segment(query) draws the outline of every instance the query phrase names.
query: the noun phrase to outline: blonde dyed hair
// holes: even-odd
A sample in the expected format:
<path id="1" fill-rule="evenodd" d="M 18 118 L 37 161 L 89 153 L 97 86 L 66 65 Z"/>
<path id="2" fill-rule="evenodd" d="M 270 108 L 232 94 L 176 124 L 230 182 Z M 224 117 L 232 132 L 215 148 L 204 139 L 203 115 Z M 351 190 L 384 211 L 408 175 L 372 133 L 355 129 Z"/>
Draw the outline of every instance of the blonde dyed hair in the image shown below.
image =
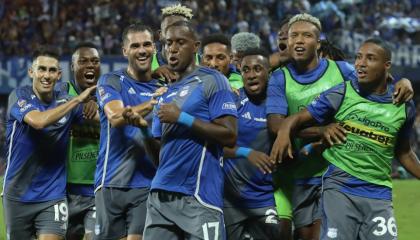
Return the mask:
<path id="1" fill-rule="evenodd" d="M 295 23 L 299 21 L 303 21 L 308 22 L 314 25 L 319 31 L 321 34 L 322 30 L 321 23 L 319 19 L 311 15 L 306 13 L 301 13 L 303 14 L 298 14 L 294 16 L 289 20 L 288 25 L 289 28 Z"/>
<path id="2" fill-rule="evenodd" d="M 189 8 L 180 4 L 175 4 L 177 5 L 172 5 L 164 8 L 161 10 L 162 14 L 162 18 L 169 16 L 177 15 L 182 16 L 188 19 L 189 20 L 191 20 L 193 16 L 192 11 L 193 10 Z"/>

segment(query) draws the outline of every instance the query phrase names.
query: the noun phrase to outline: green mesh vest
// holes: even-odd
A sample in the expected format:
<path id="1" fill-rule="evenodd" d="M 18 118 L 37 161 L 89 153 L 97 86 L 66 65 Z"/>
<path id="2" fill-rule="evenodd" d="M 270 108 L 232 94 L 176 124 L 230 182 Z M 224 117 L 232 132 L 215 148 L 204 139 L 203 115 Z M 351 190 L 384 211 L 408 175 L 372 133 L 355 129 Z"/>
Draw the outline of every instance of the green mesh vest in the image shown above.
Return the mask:
<path id="1" fill-rule="evenodd" d="M 228 78 L 230 86 L 236 89 L 242 88 L 243 86 L 242 76 L 239 74 L 235 72 L 231 72 Z"/>
<path id="2" fill-rule="evenodd" d="M 67 182 L 75 184 L 94 184 L 94 176 L 99 148 L 99 139 L 100 129 L 98 124 L 87 124 L 85 123 L 81 125 L 73 124 L 70 131 L 70 136 L 68 148 L 67 169 Z M 68 82 L 69 88 L 68 94 L 71 96 L 76 96 L 78 95 L 72 84 Z"/>
<path id="3" fill-rule="evenodd" d="M 288 115 L 294 114 L 305 108 L 318 96 L 323 92 L 344 81 L 344 79 L 337 65 L 334 61 L 328 60 L 328 64 L 325 73 L 316 81 L 309 84 L 301 84 L 294 80 L 286 66 L 283 69 L 285 77 L 285 89 L 288 106 Z M 328 165 L 321 155 L 312 155 L 308 159 L 302 160 L 296 160 L 296 166 L 294 169 L 294 176 L 299 179 L 320 176 L 324 173 Z M 304 140 L 299 138 L 295 138 L 293 144 L 295 150 L 298 150 L 307 144 L 314 141 L 313 139 Z"/>
<path id="4" fill-rule="evenodd" d="M 347 135 L 347 139 L 346 143 L 334 146 L 324 151 L 323 155 L 326 160 L 353 176 L 368 182 L 392 188 L 391 173 L 391 164 L 394 157 L 394 150 L 398 133 L 402 126 L 406 120 L 406 108 L 405 104 L 398 106 L 388 103 L 381 103 L 373 102 L 360 96 L 353 87 L 350 82 L 347 82 L 345 97 L 338 111 L 335 116 L 335 120 L 346 129 Z"/>

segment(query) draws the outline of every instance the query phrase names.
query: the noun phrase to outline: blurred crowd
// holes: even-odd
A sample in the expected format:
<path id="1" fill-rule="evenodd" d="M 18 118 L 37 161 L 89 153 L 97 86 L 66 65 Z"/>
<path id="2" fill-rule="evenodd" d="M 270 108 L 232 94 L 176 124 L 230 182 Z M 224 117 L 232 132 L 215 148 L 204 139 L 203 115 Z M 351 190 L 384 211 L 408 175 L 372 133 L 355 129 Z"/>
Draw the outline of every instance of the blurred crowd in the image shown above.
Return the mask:
<path id="1" fill-rule="evenodd" d="M 248 31 L 260 34 L 264 47 L 272 52 L 276 50 L 276 34 L 280 21 L 289 16 L 302 12 L 308 12 L 321 19 L 325 34 L 331 34 L 337 29 L 345 29 L 369 35 L 379 35 L 393 42 L 416 44 L 420 42 L 420 0 L 390 0 L 386 1 L 376 0 L 265 0 L 190 0 L 181 2 L 193 9 L 194 17 L 194 23 L 200 36 L 206 35 L 213 32 L 224 32 L 230 36 L 237 32 Z M 103 54 L 120 54 L 120 34 L 124 26 L 136 20 L 140 20 L 156 29 L 160 27 L 160 8 L 181 1 L 163 0 L 150 1 L 144 0 L 131 1 L 127 0 L 112 1 L 108 0 L 0 0 L 0 56 L 25 55 L 38 44 L 48 44 L 59 46 L 63 54 L 68 54 L 74 45 L 81 41 L 92 41 L 103 49 Z"/>

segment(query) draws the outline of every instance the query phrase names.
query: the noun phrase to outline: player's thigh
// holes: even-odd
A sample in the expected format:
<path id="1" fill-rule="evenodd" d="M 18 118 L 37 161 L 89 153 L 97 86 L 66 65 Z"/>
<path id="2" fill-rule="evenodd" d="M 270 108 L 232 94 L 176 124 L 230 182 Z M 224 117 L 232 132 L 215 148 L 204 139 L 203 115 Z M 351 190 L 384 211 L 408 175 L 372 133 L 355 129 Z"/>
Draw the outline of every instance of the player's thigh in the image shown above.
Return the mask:
<path id="1" fill-rule="evenodd" d="M 64 239 L 67 230 L 68 214 L 68 207 L 66 199 L 56 201 L 52 201 L 41 210 L 34 220 L 37 233 L 39 239 Z"/>
<path id="2" fill-rule="evenodd" d="M 112 188 L 102 188 L 97 191 L 95 195 L 96 217 L 96 222 L 94 232 L 95 236 L 94 239 L 119 239 L 127 236 L 127 229 L 125 217 L 125 211 L 124 207 L 125 203 L 125 200 L 122 193 L 118 189 Z"/>
<path id="3" fill-rule="evenodd" d="M 213 239 L 218 240 L 225 239 L 225 234 L 226 236 L 223 214 L 222 212 L 205 206 L 198 202 L 196 198 L 192 196 L 186 196 L 181 199 L 184 201 L 183 207 L 180 212 L 181 217 L 177 223 L 180 227 L 186 234 L 186 239 L 194 240 L 197 239 Z M 195 221 L 191 221 L 191 218 L 195 219 Z"/>
<path id="4" fill-rule="evenodd" d="M 295 229 L 307 227 L 311 228 L 315 222 L 317 220 L 321 219 L 321 210 L 320 206 L 321 190 L 322 189 L 321 185 L 313 185 L 306 184 L 302 185 L 295 185 L 294 187 L 292 200 L 293 212 L 293 218 Z"/>
<path id="5" fill-rule="evenodd" d="M 371 199 L 367 199 L 363 207 L 363 211 L 365 212 L 366 216 L 365 220 L 362 225 L 359 236 L 361 240 L 365 240 L 376 239 L 380 240 L 391 239 L 397 239 L 397 227 L 394 215 L 393 207 L 391 201 Z"/>
<path id="6" fill-rule="evenodd" d="M 14 240 L 26 239 L 30 239 L 36 233 L 33 220 L 37 213 L 35 208 L 31 207 L 37 204 L 27 204 L 7 199 L 7 198 L 3 197 L 3 205 L 4 213 L 6 228 L 7 239 Z"/>
<path id="7" fill-rule="evenodd" d="M 360 226 L 360 222 L 362 221 L 362 217 L 359 212 L 357 206 L 359 203 L 354 201 L 351 196 L 341 192 L 337 190 L 327 190 L 323 191 L 321 201 L 322 207 L 321 234 L 321 239 L 357 239 Z"/>
<path id="8" fill-rule="evenodd" d="M 126 193 L 126 198 L 128 203 L 131 203 L 127 207 L 126 216 L 127 216 L 126 220 L 128 228 L 128 235 L 143 235 L 143 231 L 145 226 L 145 222 L 147 209 L 146 202 L 147 204 L 147 198 L 149 193 L 149 189 L 144 188 L 140 189 L 132 189 Z"/>
<path id="9" fill-rule="evenodd" d="M 70 240 L 82 239 L 86 232 L 93 232 L 96 219 L 88 220 L 93 217 L 92 210 L 94 212 L 95 205 L 95 201 L 94 197 L 78 195 L 70 194 L 67 197 L 69 217 L 68 222 L 68 228 L 66 238 Z M 89 224 L 87 227 L 87 221 Z"/>
<path id="10" fill-rule="evenodd" d="M 145 228 L 143 232 L 143 240 L 152 240 L 159 239 L 157 240 L 170 239 L 184 239 L 184 234 L 182 230 L 172 221 L 168 219 L 168 217 L 164 215 L 164 212 L 168 210 L 165 208 L 171 207 L 166 203 L 162 203 L 159 198 L 159 192 L 151 192 L 147 200 L 146 204 L 147 208 L 145 224 Z"/>

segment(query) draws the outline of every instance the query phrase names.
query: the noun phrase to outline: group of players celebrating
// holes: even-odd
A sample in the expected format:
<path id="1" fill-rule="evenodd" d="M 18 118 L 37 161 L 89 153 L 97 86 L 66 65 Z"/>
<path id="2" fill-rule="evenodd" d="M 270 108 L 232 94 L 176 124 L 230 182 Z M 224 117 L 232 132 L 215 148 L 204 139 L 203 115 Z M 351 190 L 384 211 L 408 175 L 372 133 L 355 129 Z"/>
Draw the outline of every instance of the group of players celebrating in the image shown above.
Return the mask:
<path id="1" fill-rule="evenodd" d="M 415 177 L 420 178 L 420 164 L 409 143 L 409 135 L 414 122 L 415 110 L 411 100 L 413 93 L 410 82 L 406 79 L 395 81 L 389 73 L 391 65 L 391 50 L 381 39 L 367 39 L 358 49 L 354 66 L 336 59 L 331 53 L 320 53 L 321 24 L 318 19 L 308 14 L 298 14 L 284 22 L 279 31 L 279 52 L 271 56 L 259 47 L 254 34 L 242 33 L 230 41 L 221 34 L 204 37 L 201 45 L 190 22 L 192 10 L 180 5 L 163 8 L 160 38 L 162 48 L 156 51 L 152 29 L 139 23 L 127 26 L 122 33 L 122 53 L 129 60 L 127 68 L 101 75 L 99 50 L 90 43 L 79 44 L 73 52 L 71 67 L 74 77 L 67 82 L 57 83 L 61 76 L 58 54 L 45 47 L 35 51 L 29 73 L 34 85 L 17 88 L 10 94 L 7 113 L 7 167 L 4 183 L 3 201 L 8 239 L 162 239 L 397 239 L 397 233 L 392 204 L 391 162 L 395 157 Z"/>

